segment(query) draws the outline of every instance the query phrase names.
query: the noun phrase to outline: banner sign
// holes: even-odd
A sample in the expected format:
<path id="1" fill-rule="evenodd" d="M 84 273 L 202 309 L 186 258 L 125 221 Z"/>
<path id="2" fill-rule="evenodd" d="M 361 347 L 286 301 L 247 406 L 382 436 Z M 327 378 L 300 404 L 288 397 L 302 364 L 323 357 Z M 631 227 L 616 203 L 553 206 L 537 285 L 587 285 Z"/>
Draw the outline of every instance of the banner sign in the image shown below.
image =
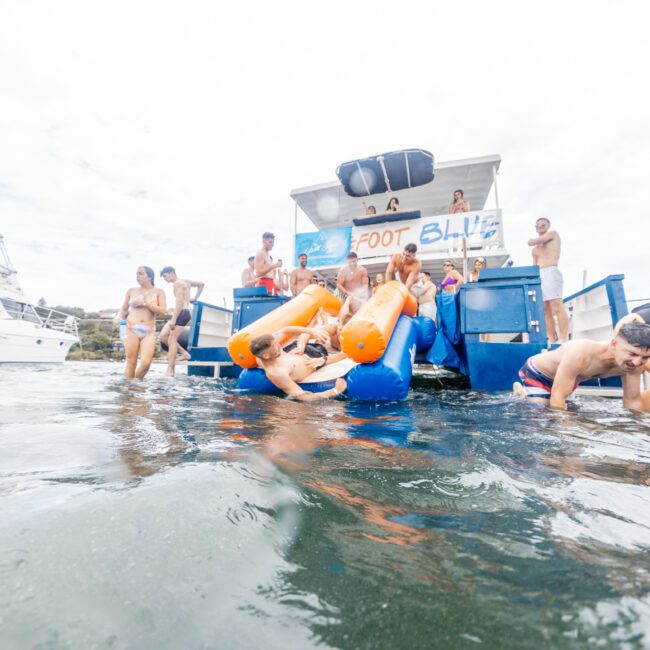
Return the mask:
<path id="1" fill-rule="evenodd" d="M 459 248 L 464 237 L 468 246 L 486 246 L 500 243 L 501 227 L 500 211 L 493 210 L 429 217 L 406 221 L 387 222 L 368 226 L 354 227 L 352 231 L 350 250 L 356 252 L 360 259 L 387 256 L 402 251 L 406 244 L 413 243 L 418 246 L 418 254 L 430 252 L 446 251 L 450 248 Z"/>
<path id="2" fill-rule="evenodd" d="M 347 255 L 350 250 L 352 231 L 351 227 L 327 229 L 315 232 L 295 234 L 295 255 L 294 266 L 298 267 L 298 255 L 305 253 L 308 257 L 308 267 L 313 268 L 342 265 L 347 262 Z"/>

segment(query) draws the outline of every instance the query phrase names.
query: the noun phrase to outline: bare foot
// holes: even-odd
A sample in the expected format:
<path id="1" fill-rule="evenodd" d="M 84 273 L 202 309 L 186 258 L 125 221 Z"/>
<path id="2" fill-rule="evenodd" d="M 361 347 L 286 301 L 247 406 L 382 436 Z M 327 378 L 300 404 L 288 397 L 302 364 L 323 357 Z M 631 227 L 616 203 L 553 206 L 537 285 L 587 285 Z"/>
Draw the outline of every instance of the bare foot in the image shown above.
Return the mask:
<path id="1" fill-rule="evenodd" d="M 175 375 L 174 370 L 168 369 L 165 374 L 166 377 L 174 377 Z"/>
<path id="2" fill-rule="evenodd" d="M 514 382 L 513 385 L 513 392 L 514 396 L 520 399 L 526 399 L 527 396 L 525 390 L 520 382 Z"/>

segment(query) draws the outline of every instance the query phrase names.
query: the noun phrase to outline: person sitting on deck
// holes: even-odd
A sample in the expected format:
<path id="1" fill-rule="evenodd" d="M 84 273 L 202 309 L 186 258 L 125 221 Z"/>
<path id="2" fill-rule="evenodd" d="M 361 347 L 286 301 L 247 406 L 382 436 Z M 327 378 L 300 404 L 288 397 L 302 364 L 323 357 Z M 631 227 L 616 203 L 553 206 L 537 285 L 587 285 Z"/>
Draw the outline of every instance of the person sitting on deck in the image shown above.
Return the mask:
<path id="1" fill-rule="evenodd" d="M 313 328 L 307 328 L 291 326 L 284 328 L 273 334 L 264 334 L 256 337 L 251 341 L 249 348 L 252 354 L 256 357 L 258 364 L 265 372 L 268 379 L 278 388 L 283 391 L 290 397 L 300 401 L 312 401 L 325 399 L 338 396 L 346 389 L 348 383 L 342 378 L 338 378 L 333 389 L 317 393 L 306 392 L 296 383 L 304 380 L 315 371 L 325 366 L 336 362 L 346 357 L 343 353 L 329 355 L 322 344 L 326 339 L 323 333 Z M 289 353 L 298 343 L 292 344 L 283 349 L 279 342 L 285 334 L 308 334 L 315 342 L 306 345 L 304 354 Z"/>
<path id="2" fill-rule="evenodd" d="M 571 340 L 550 351 L 537 354 L 529 358 L 519 372 L 520 382 L 513 383 L 513 393 L 518 397 L 545 404 L 557 409 L 566 409 L 566 400 L 575 390 L 579 383 L 592 378 L 621 377 L 623 388 L 623 403 L 626 408 L 639 411 L 649 410 L 650 405 L 645 402 L 640 390 L 641 376 L 650 358 L 650 325 L 637 322 L 628 322 L 617 328 L 614 338 L 606 343 L 581 339 Z"/>
<path id="3" fill-rule="evenodd" d="M 399 279 L 409 290 L 418 281 L 421 267 L 421 262 L 416 258 L 417 247 L 414 243 L 409 243 L 404 248 L 403 253 L 399 253 L 392 255 L 385 274 L 385 281 L 388 282 L 394 279 L 395 270 L 397 271 Z"/>
<path id="4" fill-rule="evenodd" d="M 470 206 L 469 202 L 464 200 L 464 194 L 463 190 L 459 189 L 454 191 L 453 200 L 449 206 L 449 214 L 461 213 L 465 213 L 470 211 Z"/>
<path id="5" fill-rule="evenodd" d="M 444 261 L 443 270 L 445 272 L 445 276 L 440 284 L 440 288 L 450 293 L 456 293 L 464 281 L 462 275 L 455 269 L 455 265 L 453 261 L 448 259 Z"/>

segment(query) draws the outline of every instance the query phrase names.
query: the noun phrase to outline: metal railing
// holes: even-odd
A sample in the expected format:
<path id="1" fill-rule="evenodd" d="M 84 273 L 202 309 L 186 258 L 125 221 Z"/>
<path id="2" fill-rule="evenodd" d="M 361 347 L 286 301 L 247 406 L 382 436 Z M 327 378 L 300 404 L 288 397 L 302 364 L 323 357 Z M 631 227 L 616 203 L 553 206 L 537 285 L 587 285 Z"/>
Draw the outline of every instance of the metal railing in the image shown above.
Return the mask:
<path id="1" fill-rule="evenodd" d="M 33 308 L 41 320 L 43 327 L 71 334 L 79 339 L 78 328 L 78 318 L 69 314 L 45 307 L 35 306 Z"/>

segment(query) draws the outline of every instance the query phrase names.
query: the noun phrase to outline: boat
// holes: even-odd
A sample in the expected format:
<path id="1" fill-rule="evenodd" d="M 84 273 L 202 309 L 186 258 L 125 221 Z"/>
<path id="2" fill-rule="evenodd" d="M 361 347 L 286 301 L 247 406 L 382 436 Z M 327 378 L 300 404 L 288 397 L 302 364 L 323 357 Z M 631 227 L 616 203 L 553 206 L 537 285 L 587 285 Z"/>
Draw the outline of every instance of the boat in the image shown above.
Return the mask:
<path id="1" fill-rule="evenodd" d="M 337 170 L 338 181 L 295 189 L 290 194 L 294 201 L 294 267 L 301 252 L 308 255 L 310 268 L 332 288 L 349 252 L 354 251 L 370 276 L 384 272 L 392 254 L 401 252 L 406 244 L 415 243 L 423 271 L 429 271 L 434 281 L 444 278 L 443 261 L 452 258 L 465 278 L 476 257 L 488 260 L 477 281 L 464 283 L 456 293 L 440 292 L 437 297 L 438 327 L 430 317 L 414 316 L 407 304 L 396 297 L 389 313 L 384 310 L 389 296 L 379 297 L 381 305 L 359 311 L 341 332 L 342 349 L 359 364 L 348 373 L 348 397 L 381 401 L 404 399 L 413 377 L 440 384 L 442 377 L 483 392 L 510 390 L 525 359 L 549 347 L 545 323 L 538 266 L 514 266 L 504 242 L 504 216 L 498 201 L 497 175 L 502 157 L 494 155 L 437 163 L 427 150 L 403 150 L 343 163 Z M 240 388 L 270 392 L 269 381 L 240 354 L 228 354 L 229 341 L 245 341 L 272 312 L 267 329 L 283 314 L 290 317 L 286 296 L 269 296 L 263 287 L 234 289 L 234 310 L 197 303 L 190 335 L 189 374 L 219 377 L 237 377 Z M 615 323 L 628 313 L 622 275 L 610 275 L 564 300 L 570 317 L 570 337 L 605 341 L 612 336 Z M 603 395 L 620 394 L 620 378 L 592 380 L 584 388 Z M 373 331 L 372 312 L 388 320 L 379 348 L 369 342 Z M 461 188 L 472 210 L 449 215 L 450 199 Z M 282 325 L 306 325 L 317 306 L 316 301 L 295 320 L 282 321 Z M 298 209 L 315 225 L 315 232 L 297 232 Z M 399 196 L 399 213 L 380 212 L 391 196 Z M 322 390 L 329 385 L 316 382 L 304 389 Z M 380 352 L 372 358 L 358 351 L 372 349 Z M 346 328 L 354 345 L 345 350 Z M 494 196 L 494 207 L 486 207 L 488 196 Z M 367 305 L 377 301 L 381 288 Z"/>
<path id="2" fill-rule="evenodd" d="M 68 314 L 39 305 L 30 300 L 18 282 L 16 270 L 13 266 L 8 255 L 3 236 L 0 234 L 0 363 L 55 363 L 64 361 L 72 345 L 79 342 L 78 329 L 78 319 Z"/>

